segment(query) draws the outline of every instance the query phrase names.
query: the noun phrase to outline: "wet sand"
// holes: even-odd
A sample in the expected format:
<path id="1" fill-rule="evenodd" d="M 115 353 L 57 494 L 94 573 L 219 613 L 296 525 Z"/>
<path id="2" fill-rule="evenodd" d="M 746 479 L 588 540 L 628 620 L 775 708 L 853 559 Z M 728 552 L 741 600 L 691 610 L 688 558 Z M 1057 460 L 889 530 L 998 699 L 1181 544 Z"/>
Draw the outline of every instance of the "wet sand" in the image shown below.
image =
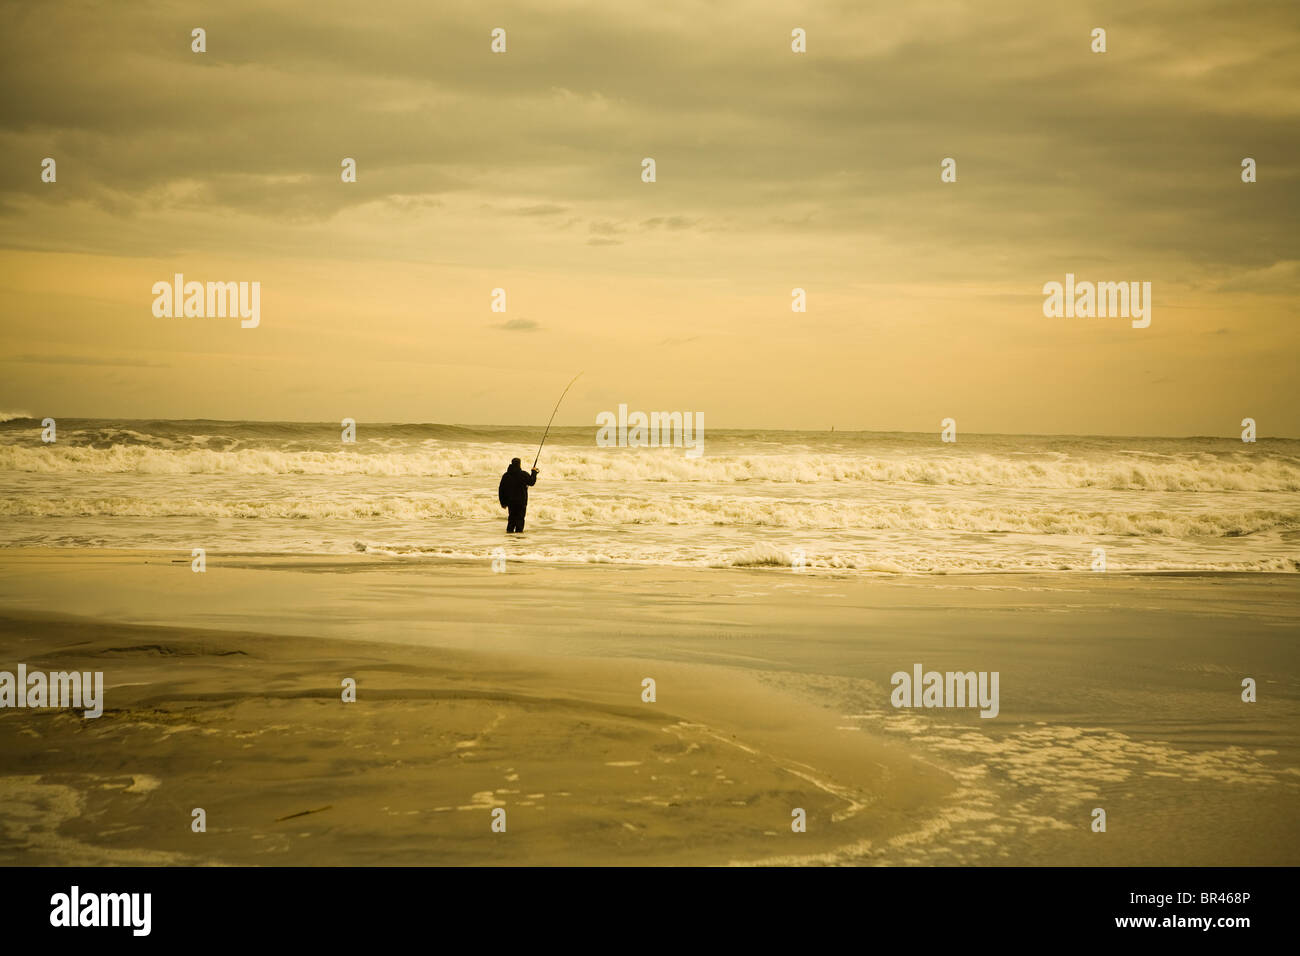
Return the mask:
<path id="1" fill-rule="evenodd" d="M 1295 806 L 1300 795 L 1300 575 L 989 575 L 860 578 L 790 572 L 513 564 L 501 575 L 484 562 L 207 554 L 207 572 L 191 573 L 189 554 L 15 549 L 0 553 L 0 669 L 103 670 L 105 716 L 90 720 L 68 710 L 0 709 L 0 863 L 411 864 L 1293 864 L 1300 862 Z M 987 721 L 970 709 L 894 709 L 889 675 L 918 663 L 928 669 L 1000 672 L 1000 716 Z M 1258 681 L 1258 702 L 1241 702 L 1241 678 Z M 1107 810 L 1107 833 L 1091 832 L 1093 807 Z M 207 811 L 207 833 L 191 832 L 193 808 Z M 793 808 L 807 811 L 807 833 L 791 832 Z M 356 703 L 341 701 L 343 678 L 357 681 Z M 491 831 L 493 808 L 506 810 L 506 833 Z M 657 701 L 642 701 L 643 679 L 655 679 Z"/>

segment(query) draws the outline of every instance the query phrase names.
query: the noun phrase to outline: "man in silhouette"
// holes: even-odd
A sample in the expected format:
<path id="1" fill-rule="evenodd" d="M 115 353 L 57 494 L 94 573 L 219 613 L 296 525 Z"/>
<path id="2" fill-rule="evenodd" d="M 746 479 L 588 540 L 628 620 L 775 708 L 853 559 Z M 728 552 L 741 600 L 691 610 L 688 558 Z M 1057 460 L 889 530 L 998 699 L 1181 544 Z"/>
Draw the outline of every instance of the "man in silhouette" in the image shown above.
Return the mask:
<path id="1" fill-rule="evenodd" d="M 507 470 L 503 475 L 499 487 L 499 500 L 502 507 L 508 509 L 507 533 L 523 532 L 529 487 L 535 485 L 538 470 L 535 466 L 527 475 L 523 470 L 519 458 L 514 458 Z"/>

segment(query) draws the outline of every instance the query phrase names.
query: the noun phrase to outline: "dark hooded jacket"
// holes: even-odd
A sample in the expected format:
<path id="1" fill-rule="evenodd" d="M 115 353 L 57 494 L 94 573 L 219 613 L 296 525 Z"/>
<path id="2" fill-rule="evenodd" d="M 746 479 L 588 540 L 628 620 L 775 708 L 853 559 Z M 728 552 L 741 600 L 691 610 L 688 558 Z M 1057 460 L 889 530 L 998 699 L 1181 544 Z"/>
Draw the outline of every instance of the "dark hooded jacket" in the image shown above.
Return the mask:
<path id="1" fill-rule="evenodd" d="M 525 473 L 518 461 L 513 461 L 502 477 L 499 488 L 499 500 L 502 507 L 507 508 L 525 508 L 527 504 L 529 487 L 535 485 L 536 479 L 536 474 Z"/>

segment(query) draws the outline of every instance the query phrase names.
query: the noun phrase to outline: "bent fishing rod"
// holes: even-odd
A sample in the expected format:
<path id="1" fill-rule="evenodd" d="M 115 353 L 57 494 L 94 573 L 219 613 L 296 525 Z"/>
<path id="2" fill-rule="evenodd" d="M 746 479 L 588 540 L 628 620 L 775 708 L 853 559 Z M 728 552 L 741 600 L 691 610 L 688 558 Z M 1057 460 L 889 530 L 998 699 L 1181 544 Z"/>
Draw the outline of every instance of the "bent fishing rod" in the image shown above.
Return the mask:
<path id="1" fill-rule="evenodd" d="M 536 470 L 537 462 L 539 460 L 541 451 L 549 432 L 551 425 L 563 399 L 572 386 L 581 376 L 582 372 L 579 372 L 568 384 L 562 393 L 554 408 L 551 416 L 538 449 L 537 455 L 534 461 L 533 470 Z"/>

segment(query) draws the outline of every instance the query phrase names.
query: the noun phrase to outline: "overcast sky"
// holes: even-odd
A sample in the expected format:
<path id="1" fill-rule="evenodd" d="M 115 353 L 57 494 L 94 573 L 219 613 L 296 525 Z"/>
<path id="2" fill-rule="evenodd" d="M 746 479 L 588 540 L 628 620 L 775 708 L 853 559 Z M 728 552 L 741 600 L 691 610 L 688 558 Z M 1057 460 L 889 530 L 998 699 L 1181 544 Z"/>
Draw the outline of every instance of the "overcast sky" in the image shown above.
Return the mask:
<path id="1" fill-rule="evenodd" d="M 1265 435 L 1300 436 L 1296 380 L 1300 347 L 1300 4 L 1206 0 L 1091 2 L 571 2 L 51 2 L 0 2 L 0 411 L 62 416 L 526 423 L 544 421 L 565 381 L 585 370 L 559 421 L 587 425 L 605 408 L 702 411 L 709 426 L 936 430 L 946 416 L 968 432 L 1236 435 L 1248 415 Z M 1042 286 L 1070 272 L 1082 280 L 1152 282 L 1152 325 L 1135 330 L 1125 318 L 1044 318 Z M 196 281 L 260 281 L 262 323 L 154 317 L 152 285 L 179 272 Z M 790 312 L 793 287 L 807 289 L 808 313 Z M 358 182 L 340 182 L 342 158 L 356 158 Z M 1258 183 L 1241 182 L 1242 158 L 1258 161 Z M 807 54 L 790 51 L 792 28 L 807 30 Z M 506 29 L 507 53 L 490 52 L 492 28 Z M 57 183 L 41 182 L 42 158 L 57 159 Z M 1091 30 L 1106 28 L 1108 52 L 1092 53 Z M 957 183 L 939 181 L 943 158 L 956 159 Z M 642 158 L 657 160 L 657 183 L 641 182 Z M 190 52 L 194 27 L 207 30 L 207 53 Z M 496 287 L 507 290 L 507 313 L 489 310 Z"/>

